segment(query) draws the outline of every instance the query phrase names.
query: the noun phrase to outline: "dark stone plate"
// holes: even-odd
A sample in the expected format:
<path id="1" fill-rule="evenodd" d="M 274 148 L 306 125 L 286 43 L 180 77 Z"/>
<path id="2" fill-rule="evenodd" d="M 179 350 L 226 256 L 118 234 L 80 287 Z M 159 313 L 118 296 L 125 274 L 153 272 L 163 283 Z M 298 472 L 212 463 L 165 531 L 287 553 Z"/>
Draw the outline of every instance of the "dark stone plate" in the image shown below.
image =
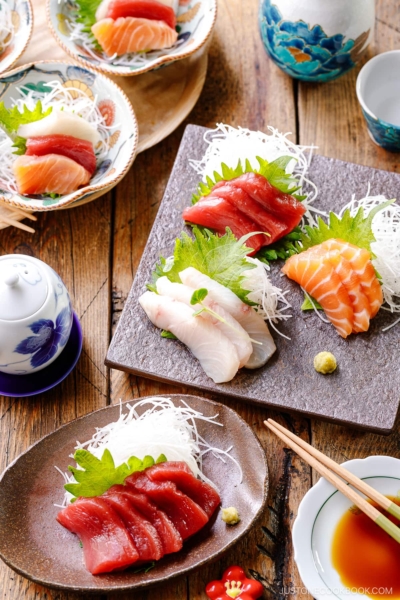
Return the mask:
<path id="1" fill-rule="evenodd" d="M 300 308 L 303 296 L 299 286 L 285 277 L 280 277 L 280 263 L 272 265 L 272 279 L 278 285 L 289 292 L 293 317 L 279 326 L 281 331 L 290 337 L 290 342 L 272 332 L 278 350 L 265 367 L 254 371 L 242 369 L 230 383 L 215 384 L 205 374 L 197 361 L 179 341 L 160 338 L 160 331 L 152 325 L 138 303 L 138 297 L 142 294 L 160 255 L 171 256 L 175 241 L 183 229 L 182 212 L 184 207 L 190 204 L 191 195 L 198 183 L 198 176 L 188 163 L 189 158 L 200 159 L 205 151 L 204 128 L 190 125 L 185 132 L 173 170 L 132 287 L 105 361 L 108 366 L 161 381 L 196 387 L 211 393 L 217 393 L 284 410 L 293 410 L 339 422 L 350 424 L 387 434 L 392 430 L 400 401 L 400 366 L 399 359 L 400 325 L 382 333 L 382 328 L 394 321 L 394 316 L 381 310 L 367 333 L 354 335 L 345 340 L 339 337 L 332 325 L 323 323 L 314 312 L 302 312 Z M 353 193 L 359 198 L 365 197 L 370 182 L 372 195 L 383 194 L 389 198 L 400 197 L 400 175 L 314 155 L 308 177 L 319 186 L 319 198 L 316 205 L 321 209 L 338 211 L 349 202 Z M 323 350 L 332 351 L 337 358 L 339 367 L 334 374 L 325 377 L 313 369 L 313 356 Z"/>
<path id="2" fill-rule="evenodd" d="M 268 472 L 264 451 L 252 430 L 233 410 L 223 405 L 194 396 L 169 396 L 178 406 L 182 399 L 190 406 L 207 416 L 217 415 L 224 427 L 198 422 L 198 431 L 211 445 L 226 450 L 232 446 L 231 455 L 239 462 L 243 472 L 242 483 L 237 467 L 228 458 L 225 463 L 208 452 L 203 459 L 203 473 L 218 485 L 223 507 L 236 506 L 242 518 L 238 525 L 230 527 L 221 521 L 219 509 L 206 527 L 186 542 L 180 552 L 163 558 L 147 573 L 133 573 L 134 569 L 112 574 L 93 576 L 84 568 L 82 551 L 77 537 L 66 530 L 55 521 L 58 510 L 53 503 L 61 504 L 63 496 L 63 481 L 55 466 L 66 472 L 77 440 L 84 441 L 90 438 L 96 428 L 117 420 L 120 413 L 119 405 L 107 407 L 69 423 L 41 440 L 13 462 L 2 475 L 0 481 L 0 557 L 13 569 L 25 577 L 45 586 L 59 589 L 102 593 L 136 589 L 157 584 L 195 569 L 215 559 L 247 533 L 261 513 L 267 500 Z"/>

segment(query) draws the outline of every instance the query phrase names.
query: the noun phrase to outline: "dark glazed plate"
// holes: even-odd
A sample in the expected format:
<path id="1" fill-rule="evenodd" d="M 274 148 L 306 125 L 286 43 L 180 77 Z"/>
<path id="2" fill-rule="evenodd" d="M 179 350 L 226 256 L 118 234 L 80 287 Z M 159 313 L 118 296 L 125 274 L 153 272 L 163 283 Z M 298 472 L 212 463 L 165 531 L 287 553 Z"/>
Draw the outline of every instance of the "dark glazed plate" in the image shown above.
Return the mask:
<path id="1" fill-rule="evenodd" d="M 230 527 L 221 521 L 220 510 L 205 528 L 185 543 L 181 552 L 162 558 L 149 573 L 134 574 L 133 570 L 93 577 L 84 567 L 82 550 L 77 537 L 67 531 L 55 521 L 58 510 L 53 503 L 60 504 L 63 496 L 63 480 L 54 465 L 66 472 L 77 439 L 83 441 L 90 438 L 94 430 L 118 419 L 121 406 L 110 406 L 69 423 L 41 440 L 18 458 L 5 470 L 0 479 L 0 557 L 14 570 L 31 580 L 48 587 L 73 591 L 103 593 L 135 589 L 157 584 L 195 569 L 218 557 L 247 533 L 261 513 L 267 500 L 268 474 L 265 453 L 253 431 L 233 410 L 223 405 L 194 396 L 177 395 L 170 398 L 178 406 L 182 399 L 190 406 L 208 416 L 218 414 L 221 427 L 202 422 L 198 423 L 199 433 L 212 445 L 225 450 L 232 446 L 231 454 L 240 464 L 243 471 L 243 479 L 241 483 L 238 470 L 232 461 L 223 462 L 209 453 L 204 456 L 203 472 L 219 487 L 223 507 L 234 506 L 239 510 L 242 519 L 238 525 Z"/>
<path id="2" fill-rule="evenodd" d="M 185 346 L 178 341 L 160 338 L 160 330 L 154 327 L 138 303 L 138 299 L 152 279 L 152 273 L 160 255 L 167 257 L 172 254 L 175 240 L 185 228 L 182 217 L 183 208 L 190 205 L 191 197 L 197 186 L 199 177 L 189 164 L 188 158 L 201 160 L 207 146 L 204 140 L 205 128 L 189 125 L 186 130 L 157 216 L 106 358 L 107 366 L 160 381 L 197 388 L 211 394 L 218 394 L 283 410 L 297 411 L 313 417 L 319 417 L 388 434 L 393 428 L 400 401 L 400 372 L 399 365 L 400 325 L 385 332 L 381 330 L 394 321 L 396 316 L 382 310 L 373 320 L 367 333 L 350 336 L 347 340 L 341 338 L 330 324 L 323 323 L 313 311 L 302 312 L 303 293 L 298 285 L 280 274 L 282 263 L 278 261 L 270 267 L 272 281 L 287 292 L 293 308 L 290 313 L 294 316 L 278 327 L 290 340 L 281 337 L 272 331 L 278 350 L 264 367 L 253 371 L 242 369 L 230 383 L 216 384 L 204 373 L 199 363 Z M 320 156 L 313 156 L 307 177 L 318 186 L 319 194 L 316 209 L 338 211 L 350 201 L 353 193 L 359 198 L 365 197 L 370 183 L 370 196 L 383 194 L 388 198 L 400 198 L 400 175 Z M 330 351 L 337 357 L 339 368 L 332 375 L 324 376 L 316 372 L 313 366 L 313 356 L 322 351 Z"/>

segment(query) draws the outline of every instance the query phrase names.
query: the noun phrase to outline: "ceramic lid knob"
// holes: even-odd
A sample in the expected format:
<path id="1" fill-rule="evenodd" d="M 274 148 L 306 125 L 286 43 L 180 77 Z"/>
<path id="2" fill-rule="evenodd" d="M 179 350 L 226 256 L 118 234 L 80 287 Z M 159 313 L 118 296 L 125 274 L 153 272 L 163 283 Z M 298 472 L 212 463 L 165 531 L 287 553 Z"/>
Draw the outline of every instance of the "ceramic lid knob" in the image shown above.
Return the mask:
<path id="1" fill-rule="evenodd" d="M 17 321 L 25 319 L 32 316 L 39 311 L 45 302 L 48 295 L 48 279 L 45 272 L 46 265 L 33 257 L 9 255 L 0 257 L 0 321 Z"/>
<path id="2" fill-rule="evenodd" d="M 17 272 L 15 272 L 9 271 L 11 272 L 5 274 L 3 281 L 5 285 L 12 287 L 16 285 L 17 284 L 19 280 L 19 276 Z"/>

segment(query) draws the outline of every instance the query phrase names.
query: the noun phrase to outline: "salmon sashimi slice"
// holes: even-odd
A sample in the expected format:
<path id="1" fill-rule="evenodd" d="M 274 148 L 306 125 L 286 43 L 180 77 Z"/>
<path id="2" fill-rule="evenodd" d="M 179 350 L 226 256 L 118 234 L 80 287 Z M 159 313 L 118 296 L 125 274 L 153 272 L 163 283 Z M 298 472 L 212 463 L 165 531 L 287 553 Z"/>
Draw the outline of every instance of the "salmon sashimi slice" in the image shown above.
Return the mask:
<path id="1" fill-rule="evenodd" d="M 203 202 L 205 198 L 222 198 L 226 200 L 251 219 L 256 223 L 258 231 L 262 231 L 268 233 L 267 243 L 270 244 L 281 238 L 290 231 L 286 223 L 269 213 L 262 205 L 252 198 L 243 190 L 228 183 L 213 190 L 211 194 L 200 199 L 199 203 Z"/>
<path id="2" fill-rule="evenodd" d="M 176 42 L 178 34 L 175 30 L 170 27 L 163 21 L 130 17 L 114 19 L 106 18 L 99 21 L 92 26 L 92 32 L 104 51 L 108 56 L 121 55 L 128 53 L 135 52 L 169 48 Z"/>
<path id="3" fill-rule="evenodd" d="M 129 501 L 129 500 L 112 487 L 107 492 L 102 495 L 102 499 L 115 510 L 125 525 L 139 554 L 139 560 L 144 561 L 159 560 L 164 554 L 162 543 L 156 529 Z"/>
<path id="4" fill-rule="evenodd" d="M 383 303 L 383 296 L 382 289 L 371 261 L 371 255 L 369 251 L 339 239 L 331 239 L 326 241 L 322 244 L 325 249 L 330 250 L 334 250 L 338 249 L 343 257 L 351 263 L 353 269 L 357 274 L 360 280 L 363 291 L 369 301 L 371 309 L 370 318 L 375 316 Z"/>
<path id="5" fill-rule="evenodd" d="M 177 461 L 170 461 L 153 466 L 146 470 L 146 474 L 149 479 L 156 482 L 172 481 L 181 492 L 185 494 L 200 506 L 209 518 L 211 517 L 220 503 L 220 497 L 216 490 L 208 484 L 197 479 L 185 462 Z"/>
<path id="6" fill-rule="evenodd" d="M 209 520 L 203 509 L 195 502 L 177 489 L 176 485 L 170 481 L 160 482 L 151 481 L 147 476 L 145 472 L 131 474 L 125 481 L 125 484 L 135 490 L 145 494 L 160 510 L 164 511 L 171 520 L 184 540 L 199 531 Z"/>
<path id="7" fill-rule="evenodd" d="M 102 498 L 80 498 L 59 512 L 57 516 L 58 522 L 70 531 L 78 535 L 82 543 L 86 568 L 94 575 L 124 569 L 138 561 L 139 554 L 121 518 Z"/>
<path id="8" fill-rule="evenodd" d="M 259 232 L 260 229 L 256 223 L 229 202 L 221 198 L 210 197 L 208 196 L 203 200 L 183 210 L 183 218 L 185 221 L 213 229 L 220 235 L 226 234 L 226 227 L 229 227 L 236 238 L 240 238 L 244 235 L 254 232 Z M 268 244 L 268 237 L 260 233 L 256 233 L 244 243 L 254 251 L 248 255 L 255 254 L 263 246 Z"/>
<path id="9" fill-rule="evenodd" d="M 55 154 L 48 154 L 44 156 L 29 156 L 25 155 L 19 156 L 14 162 L 12 167 L 16 180 L 19 193 L 26 195 L 33 195 L 54 193 L 63 195 L 71 193 L 75 191 L 80 187 L 88 184 L 91 177 L 90 173 L 86 169 L 70 158 Z"/>
<path id="10" fill-rule="evenodd" d="M 176 24 L 176 16 L 174 10 L 170 7 L 157 0 L 112 0 L 107 10 L 106 18 L 110 18 L 115 20 L 121 17 L 132 17 L 163 21 L 171 28 L 175 30 Z"/>
<path id="11" fill-rule="evenodd" d="M 92 176 L 96 168 L 96 159 L 92 142 L 76 138 L 72 136 L 56 134 L 54 135 L 40 136 L 29 138 L 26 144 L 26 156 L 42 156 L 50 154 L 55 154 L 65 156 L 73 160 L 86 169 Z"/>
<path id="12" fill-rule="evenodd" d="M 345 338 L 352 333 L 353 329 L 354 314 L 351 301 L 348 293 L 339 276 L 332 265 L 322 257 L 310 251 L 306 251 L 289 258 L 282 269 L 283 273 L 296 282 L 311 296 L 318 301 L 324 310 L 327 317 L 336 329 L 340 336 Z"/>

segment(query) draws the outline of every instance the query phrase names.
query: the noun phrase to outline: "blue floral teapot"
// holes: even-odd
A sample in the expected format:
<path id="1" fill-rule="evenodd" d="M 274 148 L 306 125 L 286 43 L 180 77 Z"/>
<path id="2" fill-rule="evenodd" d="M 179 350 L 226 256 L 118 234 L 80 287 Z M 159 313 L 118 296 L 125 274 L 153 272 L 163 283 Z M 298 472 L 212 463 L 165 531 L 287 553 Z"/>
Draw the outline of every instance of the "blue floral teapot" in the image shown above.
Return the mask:
<path id="1" fill-rule="evenodd" d="M 266 50 L 275 63 L 285 72 L 295 78 L 306 81 L 321 82 L 333 80 L 347 72 L 361 59 L 373 37 L 375 16 L 375 0 L 260 0 L 260 27 L 262 39 Z"/>
<path id="2" fill-rule="evenodd" d="M 18 254 L 0 256 L 0 371 L 16 375 L 23 375 L 38 371 L 50 365 L 60 354 L 68 341 L 71 330 L 73 314 L 69 295 L 63 282 L 54 270 L 43 262 L 33 257 Z"/>

